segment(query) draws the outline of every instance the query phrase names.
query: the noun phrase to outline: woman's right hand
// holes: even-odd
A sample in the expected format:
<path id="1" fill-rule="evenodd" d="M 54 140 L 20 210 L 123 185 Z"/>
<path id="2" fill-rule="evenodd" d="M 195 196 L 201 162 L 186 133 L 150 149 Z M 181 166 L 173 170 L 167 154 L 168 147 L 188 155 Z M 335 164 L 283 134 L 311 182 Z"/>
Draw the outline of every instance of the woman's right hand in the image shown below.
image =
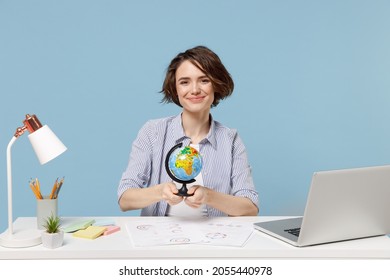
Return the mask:
<path id="1" fill-rule="evenodd" d="M 167 182 L 169 183 L 165 183 L 161 184 L 162 198 L 164 200 L 171 206 L 175 205 L 179 203 L 183 200 L 183 197 L 177 195 L 178 191 L 178 190 L 173 182 Z"/>

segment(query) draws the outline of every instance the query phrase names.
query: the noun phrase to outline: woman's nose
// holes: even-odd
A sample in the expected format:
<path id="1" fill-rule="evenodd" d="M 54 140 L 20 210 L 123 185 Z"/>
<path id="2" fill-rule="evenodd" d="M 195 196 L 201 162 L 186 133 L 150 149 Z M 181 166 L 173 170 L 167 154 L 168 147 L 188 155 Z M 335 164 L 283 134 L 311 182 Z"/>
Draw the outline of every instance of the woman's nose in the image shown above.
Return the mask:
<path id="1" fill-rule="evenodd" d="M 192 87 L 192 94 L 199 94 L 200 92 L 200 88 L 199 84 L 195 83 L 194 83 Z"/>

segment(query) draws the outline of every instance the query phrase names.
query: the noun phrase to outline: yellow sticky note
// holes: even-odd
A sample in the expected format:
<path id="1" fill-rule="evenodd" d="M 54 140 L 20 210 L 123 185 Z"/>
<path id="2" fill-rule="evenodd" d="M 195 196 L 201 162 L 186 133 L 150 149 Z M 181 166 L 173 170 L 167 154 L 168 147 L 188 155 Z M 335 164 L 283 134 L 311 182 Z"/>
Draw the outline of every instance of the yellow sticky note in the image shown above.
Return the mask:
<path id="1" fill-rule="evenodd" d="M 75 237 L 78 237 L 90 239 L 94 239 L 98 237 L 103 234 L 106 229 L 106 227 L 98 226 L 90 226 L 86 228 L 87 229 L 77 231 L 73 233 L 74 238 Z"/>

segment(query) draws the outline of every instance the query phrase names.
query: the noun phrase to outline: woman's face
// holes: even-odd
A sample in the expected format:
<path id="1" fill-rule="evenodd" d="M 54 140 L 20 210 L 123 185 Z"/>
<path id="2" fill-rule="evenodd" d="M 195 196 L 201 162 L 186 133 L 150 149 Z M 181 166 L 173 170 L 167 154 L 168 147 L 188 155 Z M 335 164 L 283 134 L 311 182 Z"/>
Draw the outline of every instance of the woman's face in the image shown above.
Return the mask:
<path id="1" fill-rule="evenodd" d="M 211 81 L 206 75 L 206 74 L 193 64 L 187 60 L 180 65 L 176 71 L 176 89 L 178 96 L 179 101 L 183 108 L 188 111 L 193 113 L 200 112 L 204 112 L 208 113 L 214 100 L 214 89 Z"/>

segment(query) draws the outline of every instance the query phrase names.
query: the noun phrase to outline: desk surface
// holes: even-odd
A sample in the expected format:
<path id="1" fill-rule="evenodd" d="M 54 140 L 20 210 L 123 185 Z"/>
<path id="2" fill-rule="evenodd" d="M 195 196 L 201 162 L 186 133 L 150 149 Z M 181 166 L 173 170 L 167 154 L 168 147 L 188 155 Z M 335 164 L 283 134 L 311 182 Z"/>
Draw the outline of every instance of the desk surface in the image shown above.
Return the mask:
<path id="1" fill-rule="evenodd" d="M 277 239 L 255 230 L 251 237 L 243 247 L 215 246 L 189 244 L 164 246 L 144 247 L 134 247 L 125 226 L 126 222 L 131 220 L 148 219 L 150 217 L 88 217 L 99 219 L 112 219 L 121 227 L 121 231 L 92 240 L 74 237 L 69 233 L 65 233 L 64 243 L 62 247 L 55 249 L 47 249 L 42 245 L 26 248 L 8 248 L 0 247 L 0 259 L 117 259 L 180 258 L 293 258 L 346 258 L 350 259 L 363 258 L 390 258 L 390 238 L 386 236 L 375 237 L 334 243 L 301 248 L 297 248 Z M 17 219 L 14 223 L 14 230 L 16 231 L 22 228 L 36 228 L 36 218 L 25 217 Z M 256 217 L 231 217 L 223 219 L 232 219 L 236 221 L 255 222 L 277 219 L 283 217 L 270 217 L 258 216 Z M 63 225 L 87 219 L 79 217 L 75 218 L 63 218 Z M 158 219 L 172 219 L 167 217 L 162 217 Z"/>

